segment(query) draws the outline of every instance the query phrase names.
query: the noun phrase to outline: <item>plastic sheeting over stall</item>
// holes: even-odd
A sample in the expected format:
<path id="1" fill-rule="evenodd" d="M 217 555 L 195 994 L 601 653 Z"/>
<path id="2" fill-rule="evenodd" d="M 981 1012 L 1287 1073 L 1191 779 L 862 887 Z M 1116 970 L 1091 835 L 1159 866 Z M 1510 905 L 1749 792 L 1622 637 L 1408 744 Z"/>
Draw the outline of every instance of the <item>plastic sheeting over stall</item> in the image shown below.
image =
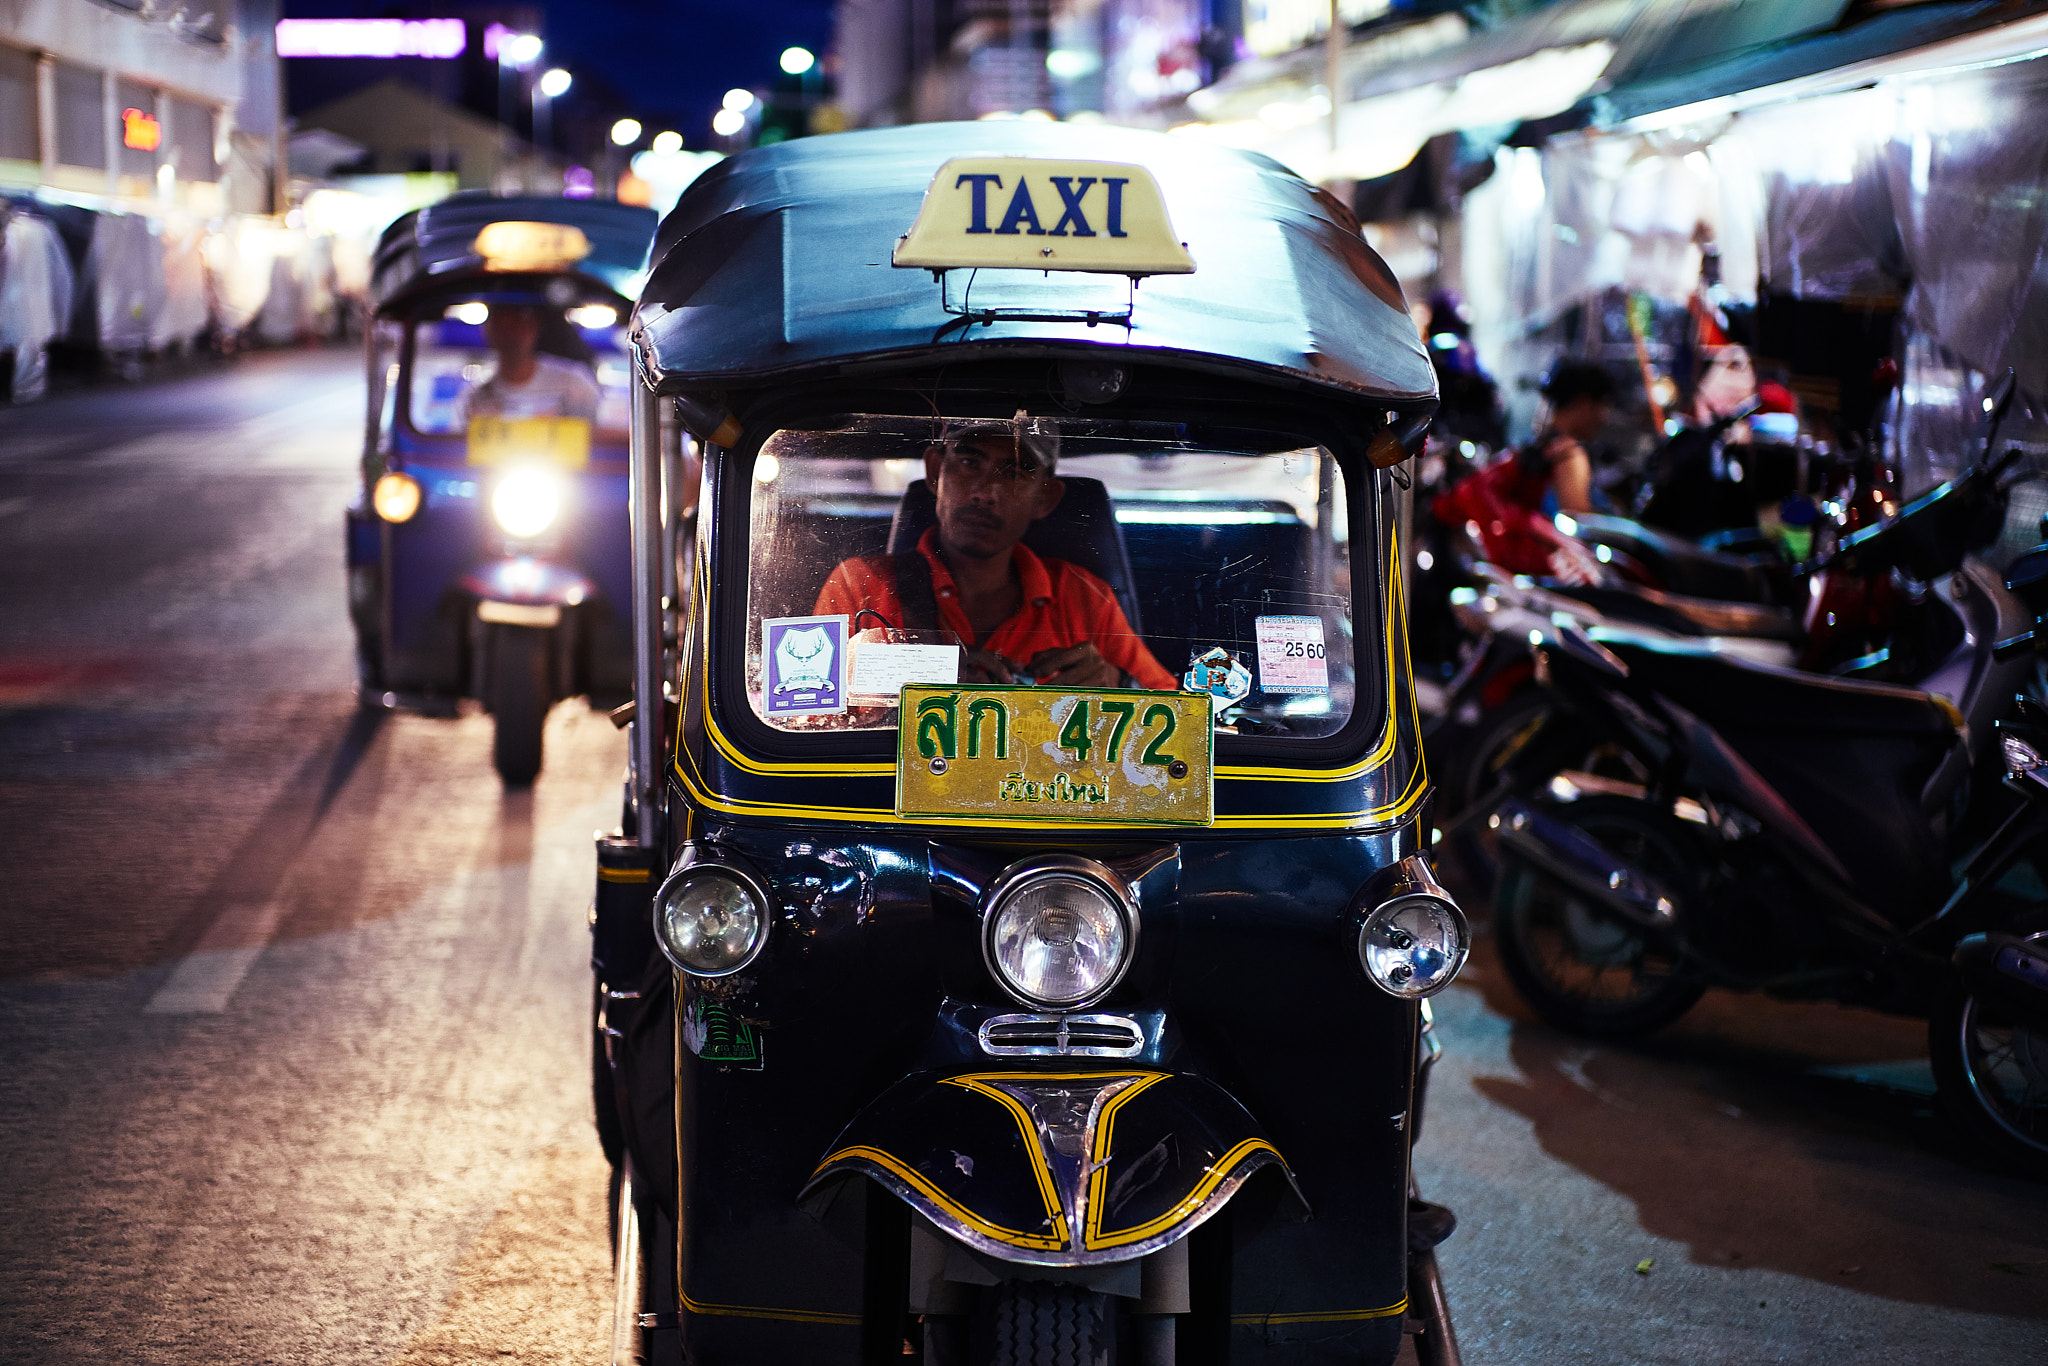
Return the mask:
<path id="1" fill-rule="evenodd" d="M 2038 116 L 2048 97 L 2048 60 L 2036 58 L 1884 76 L 1870 85 L 1638 131 L 1578 134 L 1552 139 L 1544 149 L 1502 149 L 1494 176 L 1466 201 L 1464 281 L 1481 353 L 1506 381 L 1540 372 L 1557 348 L 1542 330 L 1570 309 L 1618 289 L 1680 303 L 1697 287 L 1703 245 L 1717 247 L 1728 292 L 1739 300 L 1768 296 L 1901 308 L 1900 356 L 1906 371 L 1895 431 L 1908 486 L 1922 486 L 1953 471 L 1975 454 L 1967 437 L 1985 377 L 2013 368 L 2027 394 L 2048 400 L 2048 126 Z"/>
<path id="2" fill-rule="evenodd" d="M 18 211 L 7 216 L 0 234 L 0 353 L 12 353 L 10 392 L 0 394 L 0 399 L 23 403 L 41 397 L 47 384 L 47 344 L 65 331 L 73 307 L 73 274 L 70 261 L 55 227 L 47 219 Z"/>

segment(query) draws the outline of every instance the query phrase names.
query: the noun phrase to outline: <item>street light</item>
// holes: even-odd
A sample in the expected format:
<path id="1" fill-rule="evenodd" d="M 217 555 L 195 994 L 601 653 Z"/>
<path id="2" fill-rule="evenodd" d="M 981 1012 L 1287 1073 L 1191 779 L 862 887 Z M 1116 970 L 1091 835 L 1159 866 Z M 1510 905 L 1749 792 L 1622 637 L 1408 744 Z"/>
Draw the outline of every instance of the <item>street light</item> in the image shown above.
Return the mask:
<path id="1" fill-rule="evenodd" d="M 671 156 L 683 150 L 684 140 L 680 134 L 672 130 L 668 130 L 655 135 L 650 144 L 650 149 L 656 156 Z"/>
<path id="2" fill-rule="evenodd" d="M 533 119 L 534 141 L 537 146 L 551 148 L 553 144 L 551 120 L 552 101 L 570 89 L 573 78 L 565 69 L 551 68 L 540 76 L 533 88 Z"/>
<path id="3" fill-rule="evenodd" d="M 509 129 L 512 123 L 508 97 L 506 75 L 508 71 L 524 69 L 537 59 L 544 47 L 541 38 L 533 34 L 507 34 L 499 35 L 495 53 L 497 65 L 499 122 Z M 487 30 L 487 44 L 491 35 Z"/>
<path id="4" fill-rule="evenodd" d="M 630 118 L 622 118 L 615 122 L 610 131 L 610 139 L 613 144 L 620 147 L 630 146 L 639 139 L 643 130 L 640 121 Z"/>
<path id="5" fill-rule="evenodd" d="M 816 61 L 814 54 L 801 46 L 793 46 L 784 50 L 780 56 L 780 66 L 782 71 L 789 75 L 800 76 L 812 69 Z"/>
<path id="6" fill-rule="evenodd" d="M 713 132 L 723 137 L 730 137 L 739 133 L 746 125 L 745 114 L 730 108 L 722 108 L 714 114 L 712 121 Z"/>
<path id="7" fill-rule="evenodd" d="M 755 104 L 755 97 L 750 90 L 736 88 L 730 90 L 724 95 L 722 103 L 724 109 L 744 114 Z"/>

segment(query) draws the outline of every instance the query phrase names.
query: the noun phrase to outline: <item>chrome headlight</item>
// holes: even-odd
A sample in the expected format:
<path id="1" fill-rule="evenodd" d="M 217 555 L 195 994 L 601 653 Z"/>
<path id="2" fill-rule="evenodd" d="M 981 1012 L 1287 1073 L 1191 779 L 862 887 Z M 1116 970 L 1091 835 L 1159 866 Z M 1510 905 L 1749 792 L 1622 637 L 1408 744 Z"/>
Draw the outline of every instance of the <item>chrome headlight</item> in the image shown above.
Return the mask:
<path id="1" fill-rule="evenodd" d="M 753 961 L 765 943 L 770 920 L 769 900 L 755 880 L 725 865 L 694 865 L 672 874 L 658 890 L 654 900 L 654 929 L 663 952 L 679 969 L 700 977 L 723 977 L 739 971 Z"/>
<path id="2" fill-rule="evenodd" d="M 1448 898 L 1419 890 L 1395 897 L 1370 912 L 1361 928 L 1358 945 L 1361 964 L 1374 983 L 1389 994 L 1408 1000 L 1429 997 L 1449 985 L 1464 963 L 1469 947 L 1469 932 L 1463 913 Z"/>
<path id="3" fill-rule="evenodd" d="M 1102 865 L 1080 858 L 1037 859 L 1006 871 L 990 890 L 983 928 L 983 956 L 994 978 L 1010 995 L 1026 1005 L 1062 1010 L 1081 1008 L 1108 994 L 1125 973 L 1136 951 L 1138 920 L 1122 881 Z"/>
<path id="4" fill-rule="evenodd" d="M 561 480 L 553 471 L 540 468 L 526 468 L 512 471 L 501 480 L 493 493 L 491 503 L 493 514 L 501 527 L 510 535 L 524 538 L 538 535 L 549 527 L 559 514 L 562 500 Z"/>

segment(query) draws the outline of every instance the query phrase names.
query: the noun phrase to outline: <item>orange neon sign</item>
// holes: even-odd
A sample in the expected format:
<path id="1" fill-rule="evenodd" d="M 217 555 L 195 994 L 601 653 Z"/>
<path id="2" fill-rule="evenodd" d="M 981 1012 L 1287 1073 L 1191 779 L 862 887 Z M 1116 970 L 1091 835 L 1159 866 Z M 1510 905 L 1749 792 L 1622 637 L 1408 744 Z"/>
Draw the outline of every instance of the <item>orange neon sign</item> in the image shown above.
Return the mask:
<path id="1" fill-rule="evenodd" d="M 140 109 L 127 107 L 121 114 L 124 146 L 131 149 L 145 151 L 157 151 L 162 139 L 162 132 L 160 120 Z"/>

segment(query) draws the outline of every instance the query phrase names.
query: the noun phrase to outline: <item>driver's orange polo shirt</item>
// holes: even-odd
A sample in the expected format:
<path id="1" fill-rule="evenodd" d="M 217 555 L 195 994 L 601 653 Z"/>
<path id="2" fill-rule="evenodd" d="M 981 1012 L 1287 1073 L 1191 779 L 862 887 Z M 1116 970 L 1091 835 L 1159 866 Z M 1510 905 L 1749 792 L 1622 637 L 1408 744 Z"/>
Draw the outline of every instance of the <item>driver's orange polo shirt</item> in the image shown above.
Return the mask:
<path id="1" fill-rule="evenodd" d="M 1092 642 L 1104 658 L 1149 690 L 1174 691 L 1179 685 L 1131 629 L 1111 589 L 1099 577 L 1067 561 L 1041 558 L 1020 542 L 1012 550 L 1012 564 L 1020 580 L 1023 602 L 1018 611 L 980 642 L 961 607 L 955 581 L 936 547 L 936 528 L 927 529 L 915 547 L 928 563 L 940 624 L 972 647 L 985 648 L 1022 667 L 1042 651 Z M 854 557 L 839 564 L 824 583 L 813 614 L 853 616 L 864 608 L 880 614 L 892 625 L 902 625 L 902 606 L 893 571 L 887 563 Z"/>

